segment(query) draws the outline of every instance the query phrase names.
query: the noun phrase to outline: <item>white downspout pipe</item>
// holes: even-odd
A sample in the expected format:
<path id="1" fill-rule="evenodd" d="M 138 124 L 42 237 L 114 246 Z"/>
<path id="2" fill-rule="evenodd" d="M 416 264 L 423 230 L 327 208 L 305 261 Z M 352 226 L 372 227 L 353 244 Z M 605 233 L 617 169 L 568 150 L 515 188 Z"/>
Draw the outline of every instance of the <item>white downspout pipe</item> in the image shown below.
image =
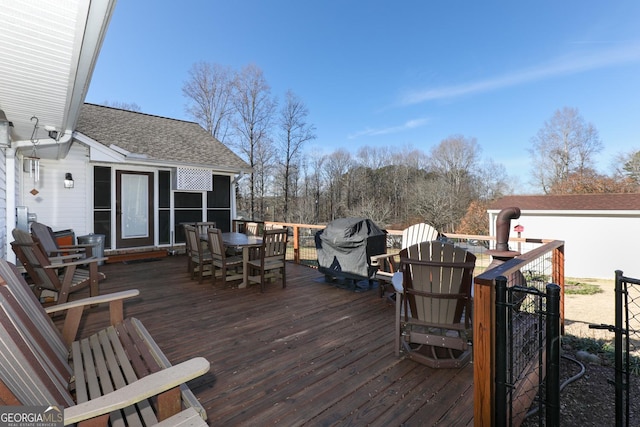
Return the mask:
<path id="1" fill-rule="evenodd" d="M 5 167 L 6 187 L 5 191 L 6 197 L 6 226 L 5 235 L 6 239 L 5 252 L 5 259 L 10 262 L 15 263 L 16 259 L 15 254 L 12 249 L 10 244 L 13 239 L 12 232 L 16 225 L 16 208 L 17 204 L 16 200 L 17 186 L 18 184 L 16 174 L 16 150 L 13 148 L 7 148 L 5 151 Z"/>

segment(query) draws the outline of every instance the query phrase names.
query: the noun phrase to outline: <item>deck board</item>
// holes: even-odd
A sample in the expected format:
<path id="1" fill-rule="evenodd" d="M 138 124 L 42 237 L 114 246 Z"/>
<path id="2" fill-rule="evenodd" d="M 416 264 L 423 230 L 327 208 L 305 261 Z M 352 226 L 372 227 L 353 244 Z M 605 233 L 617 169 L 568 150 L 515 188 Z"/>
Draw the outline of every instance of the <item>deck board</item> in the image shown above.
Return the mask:
<path id="1" fill-rule="evenodd" d="M 443 425 L 473 425 L 472 364 L 462 369 L 434 370 L 407 359 L 395 357 L 393 352 L 394 306 L 379 298 L 377 289 L 356 292 L 324 282 L 324 275 L 309 267 L 287 264 L 287 289 L 277 282 L 269 285 L 263 295 L 256 285 L 243 290 L 219 283 L 214 286 L 206 279 L 201 285 L 188 277 L 184 256 L 171 256 L 149 262 L 108 264 L 100 268 L 109 278 L 100 285 L 103 293 L 135 288 L 140 290 L 140 296 L 125 303 L 125 315 L 139 318 L 172 363 L 177 363 L 194 356 L 203 356 L 211 362 L 211 372 L 190 382 L 190 387 L 207 410 L 210 426 L 245 426 L 274 424 L 324 426 L 335 425 L 424 426 L 439 423 Z M 97 307 L 88 311 L 81 325 L 81 335 L 85 336 L 102 327 L 108 320 L 107 307 Z"/>

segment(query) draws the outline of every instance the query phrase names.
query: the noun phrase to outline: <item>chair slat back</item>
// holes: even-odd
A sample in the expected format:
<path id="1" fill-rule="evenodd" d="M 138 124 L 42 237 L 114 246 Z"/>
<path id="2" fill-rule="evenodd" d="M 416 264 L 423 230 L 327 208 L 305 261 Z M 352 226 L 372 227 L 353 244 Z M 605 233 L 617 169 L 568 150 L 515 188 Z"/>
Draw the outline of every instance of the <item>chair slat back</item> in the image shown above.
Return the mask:
<path id="1" fill-rule="evenodd" d="M 11 269 L 4 260 L 0 260 L 1 273 L 0 278 L 0 356 L 3 360 L 0 364 L 0 379 L 16 398 L 24 405 L 42 405 L 54 403 L 62 403 L 68 406 L 73 404 L 73 399 L 68 390 L 68 386 L 72 371 L 66 360 L 66 354 L 61 356 L 59 346 L 51 341 L 55 334 L 47 328 L 54 326 L 40 318 L 36 309 L 30 305 L 33 301 L 26 297 L 20 289 L 23 285 L 15 281 L 17 276 L 11 277 L 13 273 L 7 274 Z"/>
<path id="2" fill-rule="evenodd" d="M 193 256 L 200 256 L 202 253 L 202 248 L 200 244 L 200 237 L 195 226 L 185 225 L 184 228 L 186 236 L 187 244 L 192 255 Z"/>
<path id="3" fill-rule="evenodd" d="M 245 223 L 245 234 L 249 236 L 257 236 L 258 234 L 258 223 L 254 222 L 249 222 Z"/>
<path id="4" fill-rule="evenodd" d="M 400 256 L 404 280 L 404 295 L 410 309 L 411 316 L 421 321 L 433 324 L 450 324 L 459 323 L 464 309 L 471 297 L 472 276 L 476 258 L 473 254 L 455 246 L 437 241 L 427 241 L 410 246 L 402 251 Z"/>
<path id="5" fill-rule="evenodd" d="M 196 222 L 195 225 L 196 230 L 199 236 L 200 235 L 206 235 L 209 228 L 216 228 L 216 222 Z"/>
<path id="6" fill-rule="evenodd" d="M 15 241 L 11 243 L 12 247 L 18 258 L 34 282 L 41 287 L 55 291 L 59 291 L 59 280 L 56 273 L 53 269 L 44 268 L 52 264 L 39 243 L 35 242 L 29 233 L 19 229 L 14 229 L 12 232 Z"/>
<path id="7" fill-rule="evenodd" d="M 59 248 L 52 229 L 44 224 L 37 222 L 31 223 L 31 230 L 33 238 L 37 240 L 41 245 L 45 252 L 45 253 L 50 254 L 55 253 Z"/>
<path id="8" fill-rule="evenodd" d="M 437 240 L 439 236 L 438 231 L 430 225 L 425 223 L 419 223 L 410 226 L 403 231 L 402 240 L 402 247 L 403 249 L 415 244 L 427 241 Z"/>
<path id="9" fill-rule="evenodd" d="M 208 228 L 208 236 L 209 248 L 211 252 L 213 259 L 223 261 L 226 257 L 224 245 L 222 237 L 222 233 L 220 229 L 214 228 Z"/>
<path id="10" fill-rule="evenodd" d="M 60 332 L 44 309 L 27 283 L 14 265 L 0 258 L 0 276 L 5 282 L 5 286 L 22 309 L 27 313 L 29 320 L 33 323 L 35 330 L 42 332 L 42 339 L 45 340 L 57 355 L 60 360 L 66 361 L 68 356 L 68 350 L 64 342 Z"/>
<path id="11" fill-rule="evenodd" d="M 275 229 L 271 230 L 265 230 L 263 233 L 263 250 L 264 258 L 267 259 L 282 258 L 283 260 L 286 255 L 288 235 L 287 230 L 283 229 Z"/>

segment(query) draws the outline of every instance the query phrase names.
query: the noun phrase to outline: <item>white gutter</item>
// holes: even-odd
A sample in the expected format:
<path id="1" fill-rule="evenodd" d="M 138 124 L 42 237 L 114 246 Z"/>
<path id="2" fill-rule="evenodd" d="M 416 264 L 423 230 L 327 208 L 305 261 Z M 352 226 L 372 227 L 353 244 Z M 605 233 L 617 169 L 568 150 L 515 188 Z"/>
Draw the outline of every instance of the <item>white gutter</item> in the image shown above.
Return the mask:
<path id="1" fill-rule="evenodd" d="M 75 72 L 71 72 L 69 78 L 69 90 L 66 109 L 68 113 L 62 127 L 70 138 L 76 126 L 91 80 L 103 41 L 116 4 L 116 0 L 94 0 L 86 3 L 88 8 L 86 22 L 77 29 L 78 33 L 83 35 L 82 43 L 77 56 L 78 60 L 75 66 Z M 64 153 L 64 158 L 69 153 L 70 143 Z"/>

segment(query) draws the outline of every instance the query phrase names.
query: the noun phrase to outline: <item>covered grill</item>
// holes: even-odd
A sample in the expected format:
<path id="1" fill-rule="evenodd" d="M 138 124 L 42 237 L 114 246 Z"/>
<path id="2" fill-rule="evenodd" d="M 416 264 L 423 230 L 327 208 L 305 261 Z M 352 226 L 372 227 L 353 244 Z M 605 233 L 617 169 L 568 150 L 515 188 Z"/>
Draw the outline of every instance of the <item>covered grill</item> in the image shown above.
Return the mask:
<path id="1" fill-rule="evenodd" d="M 371 278 L 376 271 L 376 267 L 371 267 L 370 256 L 386 253 L 386 231 L 382 230 L 371 219 L 359 218 L 341 218 L 330 222 L 325 229 L 318 231 L 315 236 L 315 240 L 319 267 L 319 271 L 325 274 L 325 278 L 329 279 L 338 278 L 360 280 Z"/>

